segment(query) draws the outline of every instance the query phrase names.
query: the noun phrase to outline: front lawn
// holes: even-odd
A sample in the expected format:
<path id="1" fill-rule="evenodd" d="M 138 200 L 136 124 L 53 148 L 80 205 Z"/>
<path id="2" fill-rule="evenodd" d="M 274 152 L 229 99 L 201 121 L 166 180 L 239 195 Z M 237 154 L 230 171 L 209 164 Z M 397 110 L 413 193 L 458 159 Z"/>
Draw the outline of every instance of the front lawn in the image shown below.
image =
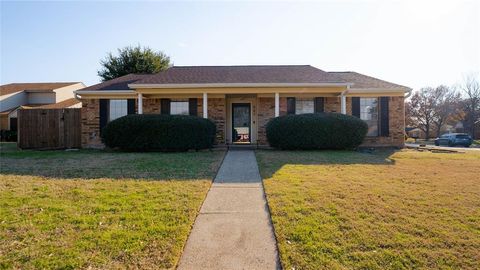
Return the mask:
<path id="1" fill-rule="evenodd" d="M 462 154 L 429 153 L 403 150 L 398 152 L 382 152 L 375 154 L 365 154 L 354 152 L 330 151 L 297 152 L 291 151 L 257 151 L 257 157 L 264 182 L 282 262 L 285 269 L 480 269 L 480 153 L 472 151 Z"/>
<path id="2" fill-rule="evenodd" d="M 104 268 L 137 268 L 144 269 L 175 268 L 194 220 L 210 186 L 211 181 L 220 163 L 224 153 L 219 151 L 209 152 L 167 153 L 125 153 L 81 150 L 77 152 L 53 151 L 18 151 L 10 144 L 2 144 L 0 158 L 0 268 L 41 269 Z"/>

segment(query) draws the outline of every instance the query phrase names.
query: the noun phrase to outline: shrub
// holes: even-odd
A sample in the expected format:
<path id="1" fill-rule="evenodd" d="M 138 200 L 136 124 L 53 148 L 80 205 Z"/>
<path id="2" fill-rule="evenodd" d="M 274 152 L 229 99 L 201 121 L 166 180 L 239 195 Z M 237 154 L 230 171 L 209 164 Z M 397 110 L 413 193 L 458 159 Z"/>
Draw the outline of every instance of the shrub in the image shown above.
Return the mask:
<path id="1" fill-rule="evenodd" d="M 16 142 L 17 140 L 17 131 L 5 130 L 1 130 L 0 133 L 0 141 L 9 142 Z"/>
<path id="2" fill-rule="evenodd" d="M 275 148 L 284 149 L 351 149 L 355 148 L 363 142 L 368 130 L 368 125 L 363 121 L 357 117 L 335 113 L 315 113 L 313 114 L 289 115 L 274 118 L 269 121 L 266 128 L 267 136 L 270 145 Z"/>
<path id="3" fill-rule="evenodd" d="M 191 149 L 197 150 L 211 148 L 214 141 L 216 128 L 214 123 L 210 120 L 194 116 L 178 115 L 128 115 L 109 122 L 102 131 L 102 140 L 109 148 L 118 148 L 129 151 L 185 151 Z"/>

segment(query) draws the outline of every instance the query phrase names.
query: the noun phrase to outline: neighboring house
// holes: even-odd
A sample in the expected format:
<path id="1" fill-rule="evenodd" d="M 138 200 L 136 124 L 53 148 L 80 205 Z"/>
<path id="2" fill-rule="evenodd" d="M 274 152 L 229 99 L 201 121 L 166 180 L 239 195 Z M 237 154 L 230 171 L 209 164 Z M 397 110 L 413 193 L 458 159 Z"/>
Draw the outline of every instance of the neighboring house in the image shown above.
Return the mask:
<path id="1" fill-rule="evenodd" d="M 13 83 L 0 86 L 0 130 L 16 130 L 17 124 L 17 111 L 21 108 L 53 108 L 62 108 L 81 107 L 81 102 L 74 98 L 74 91 L 86 87 L 82 82 L 55 82 L 53 83 Z"/>
<path id="2" fill-rule="evenodd" d="M 321 112 L 334 112 L 354 115 L 366 121 L 369 127 L 368 134 L 362 146 L 388 146 L 403 147 L 405 122 L 404 98 L 412 89 L 354 72 L 326 72 L 308 65 L 288 65 L 284 66 L 174 66 L 165 71 L 150 75 L 137 75 L 131 74 L 76 91 L 76 96 L 82 100 L 82 147 L 101 147 L 100 131 L 109 121 L 128 114 L 186 114 L 195 115 L 211 119 L 217 125 L 216 145 L 244 143 L 268 145 L 266 134 L 266 125 L 271 118 L 282 115 Z"/>
<path id="3" fill-rule="evenodd" d="M 406 127 L 405 130 L 407 136 L 411 138 L 416 138 L 414 139 L 422 138 L 423 135 L 424 137 L 424 133 L 420 128 L 414 127 Z"/>

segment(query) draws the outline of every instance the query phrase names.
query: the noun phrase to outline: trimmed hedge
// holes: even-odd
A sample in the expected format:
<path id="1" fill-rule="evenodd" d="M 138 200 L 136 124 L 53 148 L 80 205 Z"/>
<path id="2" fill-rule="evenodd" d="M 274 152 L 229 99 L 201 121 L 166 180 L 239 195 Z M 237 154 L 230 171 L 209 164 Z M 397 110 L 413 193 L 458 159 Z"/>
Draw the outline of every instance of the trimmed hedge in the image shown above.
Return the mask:
<path id="1" fill-rule="evenodd" d="M 213 145 L 215 137 L 216 127 L 212 121 L 195 116 L 179 115 L 144 115 L 132 114 L 117 119 L 108 123 L 102 131 L 101 137 L 103 142 L 110 148 L 118 148 L 128 151 L 185 151 L 191 149 L 197 150 L 211 148 Z"/>
<path id="2" fill-rule="evenodd" d="M 17 140 L 17 131 L 4 130 L 0 130 L 0 141 L 5 142 L 16 142 Z"/>
<path id="3" fill-rule="evenodd" d="M 353 149 L 360 145 L 363 141 L 368 131 L 368 125 L 362 120 L 353 116 L 335 113 L 316 113 L 312 114 L 288 115 L 274 118 L 269 121 L 266 127 L 267 137 L 270 146 L 281 149 L 289 150 L 300 149 Z"/>

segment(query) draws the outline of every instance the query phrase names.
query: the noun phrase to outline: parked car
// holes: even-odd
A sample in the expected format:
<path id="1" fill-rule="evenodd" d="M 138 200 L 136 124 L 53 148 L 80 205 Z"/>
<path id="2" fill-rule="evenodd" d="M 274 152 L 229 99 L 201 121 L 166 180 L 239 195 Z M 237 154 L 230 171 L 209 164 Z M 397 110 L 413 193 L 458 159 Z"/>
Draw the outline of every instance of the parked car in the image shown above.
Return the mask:
<path id="1" fill-rule="evenodd" d="M 438 138 L 436 138 L 434 142 L 436 146 L 444 145 L 453 146 L 459 145 L 463 146 L 468 147 L 472 144 L 473 141 L 471 137 L 467 134 L 463 133 L 449 133 L 451 134 L 446 134 L 442 135 Z"/>

